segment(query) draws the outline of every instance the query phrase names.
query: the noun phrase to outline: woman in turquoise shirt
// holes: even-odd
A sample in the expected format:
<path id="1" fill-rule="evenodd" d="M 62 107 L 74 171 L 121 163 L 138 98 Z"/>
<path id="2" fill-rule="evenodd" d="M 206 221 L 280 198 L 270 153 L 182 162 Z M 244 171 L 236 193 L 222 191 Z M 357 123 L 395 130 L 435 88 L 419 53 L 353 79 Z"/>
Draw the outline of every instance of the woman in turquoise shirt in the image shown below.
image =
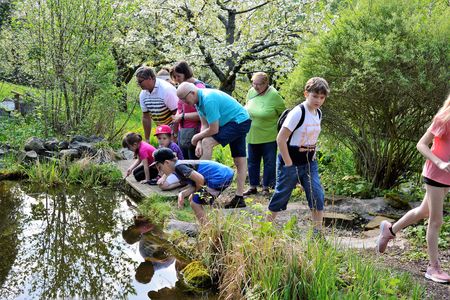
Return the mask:
<path id="1" fill-rule="evenodd" d="M 263 179 L 262 183 L 264 196 L 269 194 L 269 188 L 273 188 L 275 184 L 276 174 L 276 160 L 277 146 L 276 142 L 277 130 L 277 122 L 279 117 L 285 109 L 284 101 L 275 88 L 269 85 L 269 79 L 267 74 L 263 72 L 257 72 L 252 77 L 252 86 L 247 95 L 247 101 L 246 108 L 252 121 L 250 130 L 247 136 L 248 146 L 248 171 L 250 187 L 243 195 L 257 194 L 257 188 L 260 184 L 260 172 L 261 158 L 263 161 Z"/>

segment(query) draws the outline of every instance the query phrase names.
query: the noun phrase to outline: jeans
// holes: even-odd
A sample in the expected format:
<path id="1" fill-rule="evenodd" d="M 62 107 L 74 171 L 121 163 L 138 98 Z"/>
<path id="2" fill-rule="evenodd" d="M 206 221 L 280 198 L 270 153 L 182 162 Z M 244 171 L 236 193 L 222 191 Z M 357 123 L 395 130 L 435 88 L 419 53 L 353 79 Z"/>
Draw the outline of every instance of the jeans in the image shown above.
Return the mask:
<path id="1" fill-rule="evenodd" d="M 321 211 L 324 209 L 324 192 L 320 182 L 320 179 L 318 171 L 318 164 L 316 160 L 309 163 L 300 165 L 294 165 L 287 167 L 285 167 L 280 155 L 278 161 L 278 171 L 275 191 L 269 203 L 269 211 L 276 212 L 286 210 L 288 201 L 291 195 L 292 191 L 295 187 L 297 183 L 301 184 L 305 192 L 309 207 L 316 210 Z"/>
<path id="2" fill-rule="evenodd" d="M 260 171 L 261 159 L 263 159 L 263 187 L 274 187 L 275 183 L 276 169 L 276 161 L 277 145 L 276 140 L 272 142 L 265 143 L 259 144 L 248 144 L 248 172 L 250 185 L 255 187 L 260 184 Z"/>
<path id="3" fill-rule="evenodd" d="M 196 160 L 200 159 L 195 155 L 195 146 L 191 146 L 191 147 L 184 148 L 186 147 L 181 148 L 182 153 L 185 160 Z"/>

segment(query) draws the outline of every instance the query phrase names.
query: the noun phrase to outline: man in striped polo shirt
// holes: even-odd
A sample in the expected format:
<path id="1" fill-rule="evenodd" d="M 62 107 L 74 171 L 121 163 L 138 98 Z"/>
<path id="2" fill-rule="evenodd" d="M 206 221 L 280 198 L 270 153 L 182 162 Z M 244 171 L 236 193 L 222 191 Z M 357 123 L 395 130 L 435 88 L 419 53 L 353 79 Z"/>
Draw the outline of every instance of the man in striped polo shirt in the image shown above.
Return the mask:
<path id="1" fill-rule="evenodd" d="M 178 101 L 175 87 L 169 83 L 156 77 L 153 69 L 142 65 L 136 72 L 136 77 L 138 85 L 140 86 L 142 90 L 139 97 L 141 109 L 142 109 L 143 115 L 142 121 L 145 135 L 145 139 L 148 143 L 150 136 L 152 124 L 152 119 L 156 124 L 157 126 L 162 125 L 172 125 L 173 120 L 172 115 L 176 114 Z"/>

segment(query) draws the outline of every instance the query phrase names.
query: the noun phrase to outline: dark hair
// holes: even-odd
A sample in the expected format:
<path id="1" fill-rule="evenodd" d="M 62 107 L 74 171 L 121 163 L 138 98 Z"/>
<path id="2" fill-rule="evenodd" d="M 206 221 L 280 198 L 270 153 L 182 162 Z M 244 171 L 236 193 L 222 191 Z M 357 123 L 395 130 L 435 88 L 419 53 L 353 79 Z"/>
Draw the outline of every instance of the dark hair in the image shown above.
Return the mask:
<path id="1" fill-rule="evenodd" d="M 179 73 L 184 75 L 184 79 L 185 81 L 188 79 L 193 77 L 193 72 L 188 63 L 184 61 L 179 61 L 181 62 L 177 62 L 171 69 L 170 71 L 170 75 L 173 79 L 174 75 L 173 74 L 174 72 Z"/>
<path id="2" fill-rule="evenodd" d="M 155 79 L 156 76 L 152 68 L 150 68 L 146 66 L 140 66 L 142 67 L 138 68 L 135 74 L 135 76 L 140 78 L 147 79 L 152 78 L 150 79 Z"/>
<path id="3" fill-rule="evenodd" d="M 128 132 L 124 137 L 122 141 L 122 146 L 125 148 L 129 148 L 129 146 L 133 145 L 133 144 L 141 142 L 143 140 L 141 135 L 133 132 Z M 138 153 L 139 149 L 136 149 L 135 154 L 138 155 Z"/>
<path id="4" fill-rule="evenodd" d="M 330 89 L 328 84 L 326 80 L 320 77 L 314 77 L 310 79 L 306 83 L 305 87 L 305 91 L 320 94 L 324 94 L 326 97 L 330 93 Z"/>

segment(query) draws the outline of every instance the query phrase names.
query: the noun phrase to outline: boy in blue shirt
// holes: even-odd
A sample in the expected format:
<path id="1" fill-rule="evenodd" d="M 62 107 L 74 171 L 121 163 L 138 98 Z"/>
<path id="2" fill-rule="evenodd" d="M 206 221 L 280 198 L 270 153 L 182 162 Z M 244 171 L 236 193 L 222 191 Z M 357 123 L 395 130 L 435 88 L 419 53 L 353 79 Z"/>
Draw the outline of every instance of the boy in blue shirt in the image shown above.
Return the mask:
<path id="1" fill-rule="evenodd" d="M 187 182 L 187 187 L 178 194 L 178 208 L 183 207 L 185 197 L 189 197 L 190 204 L 197 218 L 202 225 L 206 222 L 205 213 L 202 205 L 211 205 L 219 194 L 231 184 L 235 172 L 230 168 L 217 162 L 204 160 L 178 160 L 176 156 L 172 150 L 167 148 L 159 148 L 153 154 L 156 166 L 159 171 L 167 175 L 174 173 L 183 181 Z"/>
<path id="2" fill-rule="evenodd" d="M 280 153 L 278 157 L 278 171 L 275 191 L 270 201 L 268 209 L 272 213 L 267 216 L 268 221 L 273 221 L 279 211 L 286 210 L 290 196 L 297 183 L 301 184 L 305 192 L 311 212 L 315 233 L 319 233 L 322 227 L 324 203 L 324 194 L 318 171 L 318 164 L 315 158 L 316 145 L 321 129 L 321 113 L 320 108 L 324 102 L 330 91 L 327 81 L 319 77 L 314 77 L 307 81 L 304 91 L 305 101 L 291 110 L 286 117 L 278 134 L 277 139 L 277 143 Z"/>
<path id="3" fill-rule="evenodd" d="M 212 156 L 212 152 L 214 147 L 219 144 L 223 146 L 229 145 L 231 152 L 237 171 L 237 187 L 235 197 L 224 208 L 246 207 L 243 197 L 243 192 L 247 171 L 246 148 L 246 135 L 250 129 L 251 121 L 250 117 L 247 111 L 238 101 L 227 94 L 221 91 L 213 89 L 198 89 L 194 84 L 187 82 L 182 82 L 177 90 L 177 94 L 180 100 L 191 105 L 195 105 L 200 117 L 202 127 L 200 132 L 194 135 L 191 142 L 196 146 L 196 155 L 202 159 L 210 160 Z"/>

